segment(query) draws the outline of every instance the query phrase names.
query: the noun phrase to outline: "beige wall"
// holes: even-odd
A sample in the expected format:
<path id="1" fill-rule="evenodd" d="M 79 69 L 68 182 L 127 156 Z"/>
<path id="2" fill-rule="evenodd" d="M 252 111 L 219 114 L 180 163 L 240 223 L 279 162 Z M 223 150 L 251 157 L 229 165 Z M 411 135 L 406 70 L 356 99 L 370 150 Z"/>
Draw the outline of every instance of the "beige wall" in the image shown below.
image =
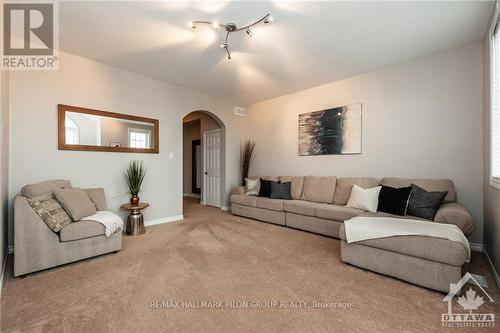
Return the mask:
<path id="1" fill-rule="evenodd" d="M 69 112 L 65 115 L 72 120 L 79 129 L 79 144 L 84 145 L 98 145 L 98 128 L 97 119 L 88 117 L 84 114 L 72 112 L 74 113 Z"/>
<path id="2" fill-rule="evenodd" d="M 490 169 L 491 165 L 490 142 L 490 128 L 491 124 L 490 119 L 491 104 L 490 83 L 491 76 L 490 73 L 490 41 L 488 33 L 483 43 L 484 93 L 484 247 L 489 257 L 497 272 L 500 272 L 500 190 L 490 185 Z"/>
<path id="3" fill-rule="evenodd" d="M 203 148 L 203 133 L 212 130 L 222 128 L 213 117 L 202 112 L 194 112 L 187 115 L 182 121 L 185 123 L 196 120 L 200 120 L 200 125 L 198 128 L 194 127 L 188 127 L 184 129 L 184 157 L 183 161 L 184 177 L 184 194 L 191 194 L 192 179 L 191 176 L 192 168 L 192 140 L 200 139 Z M 203 153 L 201 159 L 202 167 L 203 165 Z M 221 174 L 225 174 L 225 170 L 221 170 Z M 224 160 L 224 155 L 220 157 Z"/>
<path id="4" fill-rule="evenodd" d="M 231 138 L 225 148 L 227 158 L 225 186 L 228 194 L 230 188 L 238 185 L 239 179 L 238 163 L 240 135 L 245 120 L 232 114 L 234 104 L 183 88 L 155 80 L 62 52 L 60 56 L 60 69 L 56 71 L 17 71 L 10 74 L 10 129 L 10 148 L 12 152 L 10 162 L 10 201 L 23 185 L 55 178 L 70 179 L 75 187 L 104 187 L 110 210 L 119 212 L 119 205 L 129 200 L 123 173 L 130 160 L 143 160 L 147 171 L 141 198 L 152 205 L 144 211 L 146 221 L 179 216 L 182 212 L 182 118 L 194 110 L 207 110 L 215 114 L 227 125 L 226 134 Z M 61 151 L 57 149 L 57 103 L 73 105 L 158 119 L 160 124 L 160 154 L 143 154 Z M 227 195 L 222 201 L 227 202 Z"/>
<path id="5" fill-rule="evenodd" d="M 0 71 L 0 159 L 1 157 L 0 166 L 0 270 L 0 276 L 2 276 L 7 251 L 8 219 L 8 178 L 9 156 L 9 76 L 7 71 Z M 0 292 L 2 286 L 0 284 Z"/>
<path id="6" fill-rule="evenodd" d="M 483 186 L 482 53 L 481 42 L 462 48 L 400 64 L 362 75 L 320 86 L 248 106 L 247 127 L 246 137 L 256 140 L 256 153 L 251 173 L 271 175 L 316 175 L 437 178 L 450 178 L 455 182 L 459 199 L 473 214 L 476 224 L 476 229 L 470 238 L 473 242 L 482 243 L 483 229 Z M 362 137 L 362 155 L 298 156 L 298 114 L 356 103 L 363 103 Z"/>

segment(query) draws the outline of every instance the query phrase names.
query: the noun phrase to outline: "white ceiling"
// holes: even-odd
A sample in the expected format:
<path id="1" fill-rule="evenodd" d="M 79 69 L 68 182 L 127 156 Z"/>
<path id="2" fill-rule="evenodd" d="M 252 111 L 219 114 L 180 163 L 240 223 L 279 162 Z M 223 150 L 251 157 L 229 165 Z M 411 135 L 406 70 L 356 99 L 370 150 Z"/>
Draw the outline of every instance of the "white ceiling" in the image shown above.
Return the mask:
<path id="1" fill-rule="evenodd" d="M 78 1 L 60 3 L 60 45 L 62 50 L 131 71 L 245 105 L 333 81 L 353 76 L 407 60 L 478 41 L 483 38 L 494 3 L 481 1 L 462 2 L 297 2 L 271 1 L 195 2 L 179 1 L 157 2 Z M 188 20 L 216 20 L 221 23 L 234 22 L 241 26 L 260 18 L 269 12 L 274 18 L 273 25 L 261 25 L 254 29 L 254 37 L 250 39 L 242 32 L 232 34 L 230 42 L 233 57 L 229 62 L 219 45 L 224 37 L 224 32 L 215 33 L 209 26 L 192 30 L 187 27 Z"/>

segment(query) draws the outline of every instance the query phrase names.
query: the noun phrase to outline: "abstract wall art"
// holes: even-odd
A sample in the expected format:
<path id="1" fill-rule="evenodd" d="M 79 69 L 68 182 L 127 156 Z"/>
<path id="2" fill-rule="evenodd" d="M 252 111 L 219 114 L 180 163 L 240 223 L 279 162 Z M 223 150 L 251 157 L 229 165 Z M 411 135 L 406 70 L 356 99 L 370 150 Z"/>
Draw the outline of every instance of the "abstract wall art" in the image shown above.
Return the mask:
<path id="1" fill-rule="evenodd" d="M 299 115 L 299 123 L 298 127 L 299 139 L 299 156 L 314 155 L 324 155 L 339 154 L 343 155 L 350 154 L 361 154 L 362 150 L 362 103 L 345 106 L 307 113 Z"/>

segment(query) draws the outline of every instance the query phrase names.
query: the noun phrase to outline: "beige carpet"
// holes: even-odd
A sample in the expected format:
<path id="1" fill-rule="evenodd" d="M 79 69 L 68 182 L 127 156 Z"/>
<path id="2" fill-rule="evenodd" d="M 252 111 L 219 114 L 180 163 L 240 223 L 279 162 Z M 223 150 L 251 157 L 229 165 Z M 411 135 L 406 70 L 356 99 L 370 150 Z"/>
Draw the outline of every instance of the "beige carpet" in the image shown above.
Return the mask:
<path id="1" fill-rule="evenodd" d="M 124 248 L 120 253 L 107 255 L 30 275 L 24 279 L 13 278 L 10 271 L 6 279 L 1 302 L 1 332 L 195 332 L 232 332 L 239 331 L 262 332 L 330 332 L 399 332 L 403 331 L 422 332 L 441 331 L 441 314 L 447 311 L 442 294 L 341 263 L 338 240 L 233 216 L 216 209 L 203 207 L 188 201 L 184 221 L 150 227 L 145 235 L 124 238 Z M 473 257 L 473 263 L 467 267 L 468 271 L 487 273 L 485 258 L 476 253 Z M 489 293 L 499 303 L 500 297 L 488 272 Z M 495 312 L 500 320 L 499 308 L 497 303 L 482 305 L 481 310 Z M 208 301 L 215 301 L 213 305 L 223 308 L 173 308 L 177 300 L 179 306 L 209 306 Z M 308 308 L 293 308 L 291 303 L 283 303 L 279 307 L 280 301 L 308 302 Z M 331 302 L 330 308 L 313 308 L 313 302 Z M 153 301 L 163 301 L 163 308 L 152 308 Z"/>

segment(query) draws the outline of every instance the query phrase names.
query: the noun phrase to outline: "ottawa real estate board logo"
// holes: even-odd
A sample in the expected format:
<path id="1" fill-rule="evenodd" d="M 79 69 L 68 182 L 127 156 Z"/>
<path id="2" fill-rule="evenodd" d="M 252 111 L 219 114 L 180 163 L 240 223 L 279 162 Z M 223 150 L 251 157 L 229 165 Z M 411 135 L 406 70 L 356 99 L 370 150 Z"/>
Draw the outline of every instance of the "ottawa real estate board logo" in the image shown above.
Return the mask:
<path id="1" fill-rule="evenodd" d="M 474 276 L 467 272 L 456 284 L 450 284 L 450 292 L 442 300 L 447 303 L 448 309 L 447 313 L 442 314 L 442 327 L 475 327 L 479 328 L 484 327 L 495 327 L 495 314 L 482 311 L 481 306 L 486 303 L 495 302 L 492 298 L 482 287 L 477 281 Z M 463 287 L 465 293 L 459 294 Z M 470 284 L 465 286 L 468 282 Z"/>
<path id="2" fill-rule="evenodd" d="M 1 69 L 6 70 L 54 70 L 58 69 L 58 6 L 57 2 L 36 2 L 30 3 L 17 1 L 15 2 L 11 1 L 2 3 L 3 16 L 2 49 Z"/>

